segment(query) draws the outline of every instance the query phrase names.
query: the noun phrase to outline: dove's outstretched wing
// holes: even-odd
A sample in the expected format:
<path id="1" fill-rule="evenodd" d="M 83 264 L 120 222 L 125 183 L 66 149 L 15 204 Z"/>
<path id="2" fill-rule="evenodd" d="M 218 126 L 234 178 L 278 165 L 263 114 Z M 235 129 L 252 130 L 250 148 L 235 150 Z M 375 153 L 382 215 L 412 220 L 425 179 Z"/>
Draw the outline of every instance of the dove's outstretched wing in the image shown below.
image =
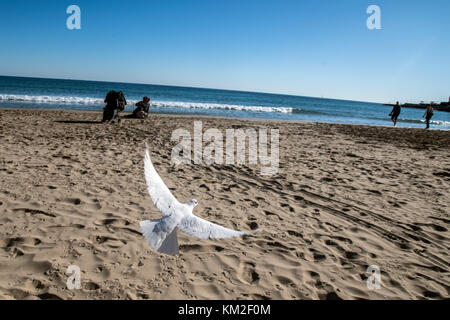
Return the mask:
<path id="1" fill-rule="evenodd" d="M 246 232 L 237 231 L 223 227 L 200 218 L 194 215 L 189 215 L 184 217 L 178 225 L 178 228 L 182 231 L 190 235 L 197 237 L 201 239 L 214 239 L 229 238 L 234 237 L 241 236 L 246 234 Z"/>
<path id="2" fill-rule="evenodd" d="M 172 194 L 159 175 L 155 169 L 150 158 L 149 150 L 146 144 L 146 152 L 144 160 L 145 172 L 145 177 L 148 188 L 148 191 L 151 198 L 156 207 L 166 216 L 171 214 L 175 212 L 175 207 L 178 207 L 180 204 L 177 200 Z"/>

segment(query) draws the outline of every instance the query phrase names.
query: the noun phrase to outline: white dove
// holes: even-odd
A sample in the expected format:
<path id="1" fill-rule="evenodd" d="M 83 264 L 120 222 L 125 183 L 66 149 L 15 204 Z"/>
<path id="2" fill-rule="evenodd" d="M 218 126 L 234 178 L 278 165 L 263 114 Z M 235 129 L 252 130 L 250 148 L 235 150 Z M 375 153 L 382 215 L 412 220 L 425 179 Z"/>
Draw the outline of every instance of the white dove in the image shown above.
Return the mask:
<path id="1" fill-rule="evenodd" d="M 187 203 L 183 204 L 177 201 L 156 171 L 151 161 L 148 146 L 147 146 L 144 160 L 145 168 L 145 177 L 148 187 L 148 191 L 152 200 L 155 205 L 162 213 L 164 217 L 158 220 L 149 220 L 140 222 L 141 231 L 149 245 L 155 250 L 159 252 L 171 255 L 179 254 L 177 235 L 177 228 L 190 235 L 203 239 L 215 239 L 235 237 L 247 234 L 246 232 L 232 230 L 207 221 L 198 217 L 193 214 L 193 209 L 199 203 L 195 200 L 191 200 Z"/>

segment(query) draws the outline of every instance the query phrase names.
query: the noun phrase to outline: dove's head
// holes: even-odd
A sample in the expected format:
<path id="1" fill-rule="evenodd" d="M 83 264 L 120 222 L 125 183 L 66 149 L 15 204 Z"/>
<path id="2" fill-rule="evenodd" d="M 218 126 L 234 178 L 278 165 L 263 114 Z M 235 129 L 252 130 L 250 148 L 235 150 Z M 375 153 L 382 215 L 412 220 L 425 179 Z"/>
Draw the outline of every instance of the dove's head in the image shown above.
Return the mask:
<path id="1" fill-rule="evenodd" d="M 192 200 L 190 200 L 187 204 L 187 205 L 192 207 L 193 208 L 197 206 L 198 205 L 198 201 L 194 199 Z"/>

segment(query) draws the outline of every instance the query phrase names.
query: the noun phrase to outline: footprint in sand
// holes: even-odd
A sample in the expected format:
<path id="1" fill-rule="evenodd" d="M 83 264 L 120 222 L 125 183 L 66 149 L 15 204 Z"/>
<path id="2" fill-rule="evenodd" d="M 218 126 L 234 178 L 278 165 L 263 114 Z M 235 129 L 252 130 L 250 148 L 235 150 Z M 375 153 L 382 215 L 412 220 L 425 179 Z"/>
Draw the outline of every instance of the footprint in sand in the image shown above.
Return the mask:
<path id="1" fill-rule="evenodd" d="M 35 246 L 39 245 L 42 241 L 40 239 L 36 238 L 28 237 L 30 238 L 22 237 L 17 237 L 15 238 L 9 238 L 2 240 L 0 240 L 0 248 L 9 248 L 17 246 Z"/>
<path id="2" fill-rule="evenodd" d="M 94 282 L 87 282 L 82 284 L 82 289 L 88 291 L 95 291 L 101 288 L 100 287 L 100 286 Z"/>
<path id="3" fill-rule="evenodd" d="M 80 230 L 85 229 L 85 225 L 79 224 L 72 224 L 70 225 L 63 225 L 49 226 L 49 228 L 75 228 Z"/>
<path id="4" fill-rule="evenodd" d="M 280 206 L 284 208 L 286 208 L 292 213 L 296 212 L 295 211 L 295 209 L 288 204 L 286 203 L 281 203 Z"/>
<path id="5" fill-rule="evenodd" d="M 256 265 L 254 263 L 250 262 L 241 262 L 239 267 L 238 270 L 238 276 L 239 280 L 248 284 L 252 284 L 258 281 L 260 278 L 259 274 L 257 273 L 255 269 Z"/>
<path id="6" fill-rule="evenodd" d="M 185 252 L 185 253 L 193 251 L 196 252 L 210 252 L 214 251 L 219 252 L 223 251 L 225 248 L 220 246 L 209 245 L 189 244 L 182 244 L 184 245 L 180 245 L 180 251 Z"/>
<path id="7" fill-rule="evenodd" d="M 289 230 L 287 231 L 289 235 L 297 237 L 303 239 L 303 235 L 300 233 L 293 230 Z"/>
<path id="8" fill-rule="evenodd" d="M 47 285 L 46 287 L 40 280 L 34 279 L 27 279 L 24 284 L 24 288 L 28 290 L 26 291 L 33 292 L 39 292 L 44 290 L 47 289 Z"/>
<path id="9" fill-rule="evenodd" d="M 424 290 L 423 293 L 422 293 L 425 298 L 436 299 L 442 299 L 442 296 L 437 292 L 426 290 Z"/>
<path id="10" fill-rule="evenodd" d="M 119 248 L 128 243 L 126 241 L 121 239 L 117 239 L 105 236 L 96 236 L 95 238 L 95 242 L 96 242 L 99 244 L 104 244 L 112 248 Z"/>
<path id="11" fill-rule="evenodd" d="M 248 223 L 247 221 L 247 224 L 251 230 L 255 230 L 258 229 L 258 225 L 257 223 L 253 221 L 249 221 Z"/>
<path id="12" fill-rule="evenodd" d="M 419 226 L 415 224 L 409 224 L 408 226 L 414 231 L 422 231 L 422 228 Z"/>
<path id="13" fill-rule="evenodd" d="M 294 251 L 297 249 L 288 247 L 277 241 L 263 241 L 261 240 L 256 242 L 257 245 L 263 248 L 271 247 L 275 247 L 277 249 L 281 251 Z"/>
<path id="14" fill-rule="evenodd" d="M 78 198 L 67 198 L 63 200 L 65 202 L 69 204 L 76 205 L 80 205 L 82 202 L 82 200 Z"/>
<path id="15" fill-rule="evenodd" d="M 275 216 L 281 221 L 283 221 L 283 218 L 282 218 L 276 214 L 270 211 L 266 210 L 264 210 L 264 212 L 266 215 L 267 216 Z"/>
<path id="16" fill-rule="evenodd" d="M 313 248 L 309 248 L 310 256 L 309 254 L 309 259 L 306 260 L 311 261 L 311 254 L 312 256 L 312 260 L 315 262 L 321 262 L 325 260 L 326 260 L 326 255 L 319 251 Z"/>
<path id="17" fill-rule="evenodd" d="M 358 259 L 360 255 L 358 253 L 350 251 L 345 251 L 345 253 L 344 254 L 347 259 L 354 260 Z"/>
<path id="18" fill-rule="evenodd" d="M 251 199 L 244 199 L 244 201 L 249 202 L 250 202 L 250 206 L 255 207 L 253 208 L 258 208 L 259 206 L 259 204 L 255 201 Z"/>
<path id="19" fill-rule="evenodd" d="M 295 287 L 295 285 L 294 281 L 286 277 L 282 276 L 277 276 L 278 283 L 279 282 L 284 286 L 290 286 Z"/>
<path id="20" fill-rule="evenodd" d="M 325 293 L 327 294 L 319 294 L 319 299 L 324 300 L 344 300 L 338 296 L 336 292 L 332 291 L 330 292 Z"/>
<path id="21" fill-rule="evenodd" d="M 120 226 L 118 227 L 127 226 L 131 224 L 131 223 L 125 219 L 119 218 L 108 218 L 106 219 L 98 220 L 94 222 L 95 225 L 102 226 Z"/>
<path id="22" fill-rule="evenodd" d="M 13 289 L 8 290 L 10 295 L 15 299 L 19 300 L 23 300 L 31 295 L 27 292 L 23 290 L 17 288 L 13 288 Z"/>
<path id="23" fill-rule="evenodd" d="M 111 273 L 109 269 L 106 267 L 102 265 L 98 265 L 96 269 L 95 267 L 95 272 L 100 274 L 104 279 L 108 279 L 109 278 Z"/>
<path id="24" fill-rule="evenodd" d="M 20 208 L 16 209 L 13 209 L 14 212 L 18 212 L 31 215 L 32 216 L 41 215 L 51 217 L 57 217 L 54 214 L 39 210 L 27 208 Z"/>
<path id="25" fill-rule="evenodd" d="M 447 228 L 434 224 L 430 224 L 429 226 L 433 228 L 435 231 L 442 232 L 446 232 L 448 231 Z"/>
<path id="26" fill-rule="evenodd" d="M 227 197 L 222 197 L 221 199 L 226 201 L 231 205 L 235 205 L 236 203 L 236 202 L 232 200 Z"/>

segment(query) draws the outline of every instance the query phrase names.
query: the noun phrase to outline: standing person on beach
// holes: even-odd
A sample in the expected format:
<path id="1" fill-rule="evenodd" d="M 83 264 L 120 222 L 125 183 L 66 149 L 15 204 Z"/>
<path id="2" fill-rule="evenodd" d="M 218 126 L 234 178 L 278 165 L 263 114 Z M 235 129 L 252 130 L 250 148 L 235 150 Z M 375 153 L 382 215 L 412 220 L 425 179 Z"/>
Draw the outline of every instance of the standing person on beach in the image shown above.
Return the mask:
<path id="1" fill-rule="evenodd" d="M 426 129 L 429 129 L 430 121 L 433 115 L 434 111 L 434 110 L 431 104 L 427 107 L 427 108 L 423 116 L 423 118 L 426 118 Z"/>
<path id="2" fill-rule="evenodd" d="M 143 119 L 148 117 L 149 110 L 150 106 L 150 98 L 146 96 L 145 96 L 142 101 L 141 101 L 135 104 L 137 108 L 133 111 L 133 116 L 134 118 Z"/>
<path id="3" fill-rule="evenodd" d="M 401 108 L 398 101 L 397 101 L 395 106 L 393 108 L 389 116 L 391 116 L 391 119 L 394 124 L 395 127 L 396 125 L 398 116 L 400 115 L 401 109 Z"/>
<path id="4" fill-rule="evenodd" d="M 126 99 L 122 91 L 116 91 L 112 90 L 107 93 L 104 101 L 106 104 L 104 110 L 102 122 L 114 122 L 115 119 L 118 119 L 119 124 L 121 120 L 119 113 L 124 110 L 127 103 Z"/>

